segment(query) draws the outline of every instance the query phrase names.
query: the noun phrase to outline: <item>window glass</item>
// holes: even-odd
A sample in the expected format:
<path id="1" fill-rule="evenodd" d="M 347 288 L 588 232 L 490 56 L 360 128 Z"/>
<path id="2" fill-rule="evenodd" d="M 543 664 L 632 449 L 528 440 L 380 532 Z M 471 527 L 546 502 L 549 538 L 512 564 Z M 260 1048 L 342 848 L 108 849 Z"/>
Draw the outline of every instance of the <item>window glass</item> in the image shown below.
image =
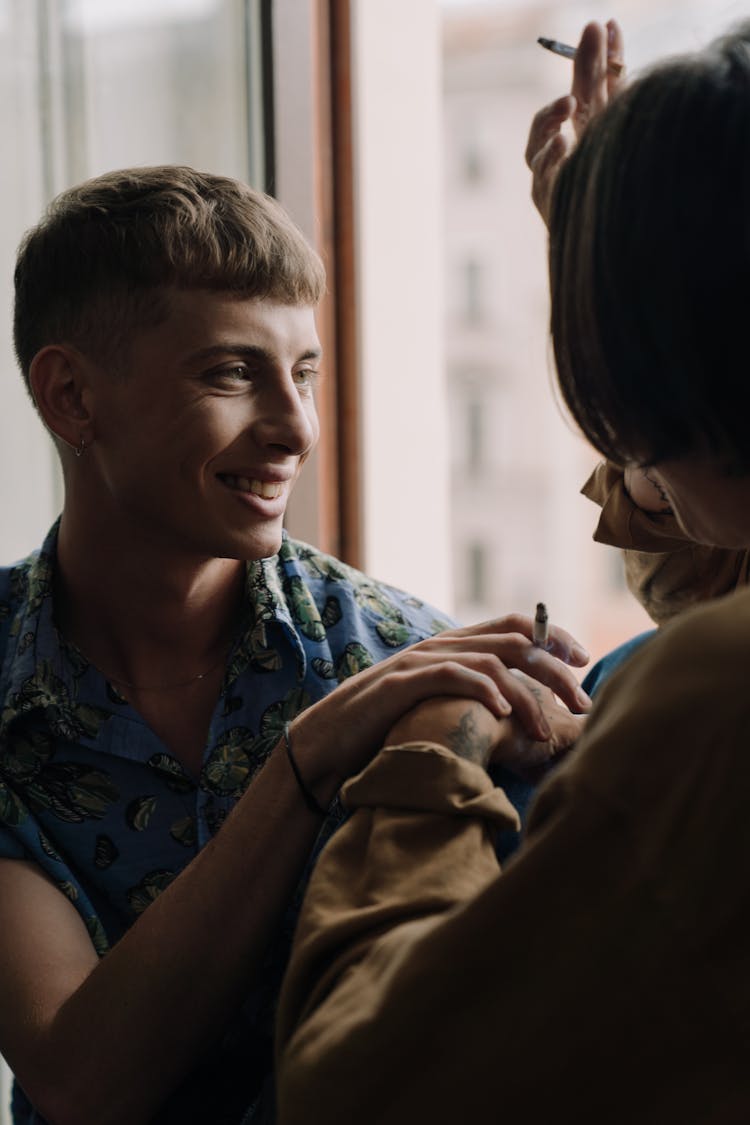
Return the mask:
<path id="1" fill-rule="evenodd" d="M 29 402 L 14 361 L 11 335 L 12 275 L 15 252 L 22 233 L 38 219 L 45 204 L 61 190 L 94 174 L 129 165 L 184 163 L 244 179 L 263 189 L 267 177 L 261 66 L 260 0 L 22 0 L 0 0 L 0 113 L 5 157 L 0 168 L 0 295 L 5 313 L 0 319 L 0 479 L 3 483 L 0 556 L 5 563 L 37 546 L 58 509 L 61 497 L 55 453 Z"/>

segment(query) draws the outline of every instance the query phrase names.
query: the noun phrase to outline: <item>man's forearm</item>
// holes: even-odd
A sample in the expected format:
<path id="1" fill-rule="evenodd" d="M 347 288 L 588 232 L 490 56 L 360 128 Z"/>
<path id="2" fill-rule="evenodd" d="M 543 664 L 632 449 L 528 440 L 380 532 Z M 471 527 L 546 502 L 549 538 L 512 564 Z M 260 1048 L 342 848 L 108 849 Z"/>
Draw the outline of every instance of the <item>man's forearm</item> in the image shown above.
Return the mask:
<path id="1" fill-rule="evenodd" d="M 39 1050 L 32 1067 L 43 1072 L 43 1108 L 53 1124 L 132 1125 L 150 1120 L 157 1107 L 178 1083 L 205 1044 L 212 1043 L 233 1011 L 241 1004 L 260 967 L 266 947 L 293 892 L 320 826 L 319 819 L 305 809 L 284 757 L 277 748 L 218 835 L 168 887 L 62 1005 L 46 1027 L 39 1029 Z M 34 1085 L 21 1071 L 18 1078 L 33 1092 Z"/>

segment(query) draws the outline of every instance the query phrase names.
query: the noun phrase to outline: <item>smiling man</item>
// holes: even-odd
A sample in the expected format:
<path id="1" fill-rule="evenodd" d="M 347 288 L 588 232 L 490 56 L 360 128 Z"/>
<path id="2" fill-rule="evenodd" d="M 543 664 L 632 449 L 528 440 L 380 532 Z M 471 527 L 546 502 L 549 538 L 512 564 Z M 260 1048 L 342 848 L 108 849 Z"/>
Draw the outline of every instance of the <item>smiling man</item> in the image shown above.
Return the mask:
<path id="1" fill-rule="evenodd" d="M 432 637 L 446 626 L 433 609 L 283 535 L 282 522 L 290 491 L 319 434 L 313 393 L 321 360 L 313 313 L 326 285 L 321 262 L 277 203 L 232 180 L 167 166 L 111 173 L 61 195 L 21 246 L 16 273 L 15 339 L 20 365 L 38 410 L 59 451 L 65 487 L 63 512 L 38 554 L 0 573 L 0 1047 L 16 1074 L 14 1121 L 81 1125 L 157 1121 L 219 1125 L 240 1121 L 269 1081 L 273 1011 L 307 864 L 341 817 L 334 798 L 342 782 L 365 765 L 392 724 L 421 700 L 438 694 L 471 697 L 498 715 L 514 710 L 537 740 L 550 734 L 535 697 L 507 665 L 532 671 L 570 705 L 580 707 L 575 678 L 555 656 L 580 664 L 586 657 L 564 633 L 554 635 L 554 655 L 531 649 L 529 621 L 513 617 Z"/>

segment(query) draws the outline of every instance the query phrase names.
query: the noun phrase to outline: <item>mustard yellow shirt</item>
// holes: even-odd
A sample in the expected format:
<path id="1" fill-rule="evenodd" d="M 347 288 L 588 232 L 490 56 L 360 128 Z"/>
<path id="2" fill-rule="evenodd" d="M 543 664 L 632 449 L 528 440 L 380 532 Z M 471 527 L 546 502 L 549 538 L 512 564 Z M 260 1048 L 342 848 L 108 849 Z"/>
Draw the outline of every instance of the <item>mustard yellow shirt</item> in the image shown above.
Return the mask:
<path id="1" fill-rule="evenodd" d="M 386 748 L 343 792 L 353 816 L 325 849 L 309 885 L 282 994 L 277 1030 L 279 1125 L 449 1125 L 519 1122 L 529 1125 L 748 1125 L 750 1110 L 750 591 L 743 590 L 680 615 L 606 683 L 579 746 L 539 792 L 523 847 L 501 874 L 492 847 L 492 832 L 515 814 L 481 768 L 432 743 Z"/>

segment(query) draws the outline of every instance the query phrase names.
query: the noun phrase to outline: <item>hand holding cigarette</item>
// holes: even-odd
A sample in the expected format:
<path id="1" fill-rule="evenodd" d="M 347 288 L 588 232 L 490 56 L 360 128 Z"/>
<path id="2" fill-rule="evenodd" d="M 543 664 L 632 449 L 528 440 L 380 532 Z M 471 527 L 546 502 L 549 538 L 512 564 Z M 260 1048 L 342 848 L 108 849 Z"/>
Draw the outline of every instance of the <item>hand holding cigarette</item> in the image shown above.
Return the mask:
<path id="1" fill-rule="evenodd" d="M 537 647 L 547 650 L 549 646 L 549 626 L 547 610 L 543 602 L 537 603 L 535 616 L 533 622 L 533 644 Z"/>
<path id="2" fill-rule="evenodd" d="M 532 199 L 547 225 L 553 187 L 559 168 L 575 142 L 563 132 L 564 122 L 571 120 L 576 141 L 580 137 L 590 118 L 601 110 L 622 83 L 624 48 L 622 32 L 615 19 L 604 25 L 590 23 L 585 26 L 577 49 L 552 40 L 554 53 L 571 53 L 574 61 L 571 93 L 542 108 L 533 119 L 526 149 L 526 161 L 532 172 Z"/>
<path id="3" fill-rule="evenodd" d="M 575 60 L 577 56 L 577 48 L 559 41 L 543 37 L 538 37 L 537 42 L 546 49 L 565 58 Z M 607 62 L 607 71 L 616 77 L 620 76 L 624 68 L 624 63 L 613 58 L 608 57 Z"/>

